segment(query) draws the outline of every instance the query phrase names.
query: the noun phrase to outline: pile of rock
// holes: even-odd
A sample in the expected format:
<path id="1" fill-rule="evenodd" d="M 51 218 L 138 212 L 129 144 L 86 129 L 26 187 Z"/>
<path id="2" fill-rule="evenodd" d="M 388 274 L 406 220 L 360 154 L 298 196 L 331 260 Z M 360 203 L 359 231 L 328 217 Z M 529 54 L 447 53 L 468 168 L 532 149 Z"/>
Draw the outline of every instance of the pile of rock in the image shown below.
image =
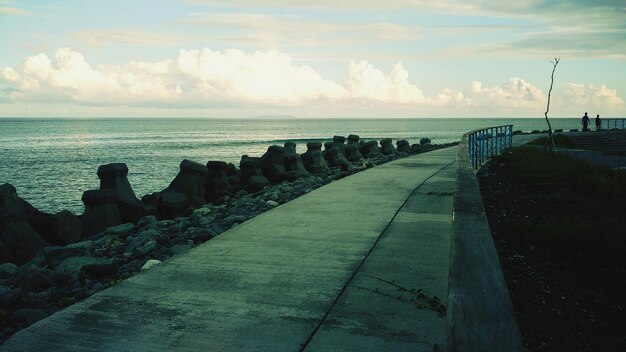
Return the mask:
<path id="1" fill-rule="evenodd" d="M 141 270 L 145 270 L 176 254 L 181 253 L 261 213 L 335 180 L 375 165 L 416 153 L 453 145 L 433 145 L 424 138 L 423 144 L 410 146 L 407 141 L 397 141 L 395 148 L 389 140 L 362 142 L 355 134 L 347 138 L 336 136 L 322 148 L 321 142 L 308 143 L 306 152 L 298 155 L 295 143 L 289 141 L 283 146 L 271 146 L 261 158 L 242 156 L 239 167 L 219 161 L 210 161 L 205 165 L 187 160 L 181 161 L 179 173 L 166 189 L 143 197 L 141 201 L 136 197 L 128 180 L 128 169 L 125 164 L 110 164 L 99 167 L 100 188 L 84 192 L 85 213 L 79 216 L 63 211 L 53 215 L 40 212 L 18 196 L 14 187 L 8 184 L 0 185 L 0 257 L 4 263 L 0 263 L 0 342 L 12 334 L 59 309 L 111 285 Z"/>

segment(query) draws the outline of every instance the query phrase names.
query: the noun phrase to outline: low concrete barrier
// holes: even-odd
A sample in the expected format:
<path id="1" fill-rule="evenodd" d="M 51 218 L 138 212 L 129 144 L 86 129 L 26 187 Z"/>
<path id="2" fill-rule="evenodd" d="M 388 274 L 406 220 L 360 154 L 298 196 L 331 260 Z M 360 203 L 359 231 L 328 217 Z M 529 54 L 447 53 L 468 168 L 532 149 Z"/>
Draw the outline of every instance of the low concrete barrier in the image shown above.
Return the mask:
<path id="1" fill-rule="evenodd" d="M 449 351 L 505 351 L 509 352 L 524 351 L 522 341 L 509 294 L 501 268 L 498 256 L 492 237 L 474 170 L 468 154 L 468 133 L 462 137 L 457 156 L 456 189 L 453 206 L 453 219 L 447 316 L 449 327 L 449 333 L 447 347 Z"/>

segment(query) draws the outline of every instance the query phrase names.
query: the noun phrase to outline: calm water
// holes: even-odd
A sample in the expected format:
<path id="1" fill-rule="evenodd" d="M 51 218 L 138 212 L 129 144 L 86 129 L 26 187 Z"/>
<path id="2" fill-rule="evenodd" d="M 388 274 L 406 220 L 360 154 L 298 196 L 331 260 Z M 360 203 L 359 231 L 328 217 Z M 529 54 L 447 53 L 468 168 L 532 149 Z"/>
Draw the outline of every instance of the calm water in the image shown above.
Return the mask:
<path id="1" fill-rule="evenodd" d="M 98 188 L 99 182 L 96 172 L 99 165 L 116 162 L 126 163 L 129 168 L 129 179 L 138 197 L 166 188 L 178 172 L 180 162 L 184 159 L 205 163 L 210 160 L 220 160 L 239 164 L 240 155 L 261 156 L 272 143 L 281 145 L 288 140 L 296 141 L 300 153 L 306 151 L 306 142 L 310 140 L 329 140 L 334 135 L 358 134 L 363 139 L 407 139 L 411 144 L 416 143 L 423 137 L 429 137 L 435 143 L 458 141 L 463 133 L 473 129 L 511 123 L 520 130 L 546 129 L 545 121 L 541 119 L 306 119 L 280 120 L 180 119 L 10 119 L 0 119 L 0 184 L 7 182 L 16 186 L 19 195 L 43 211 L 52 212 L 68 209 L 76 213 L 83 213 L 81 195 L 85 190 Z M 553 128 L 578 128 L 578 119 L 553 119 Z"/>

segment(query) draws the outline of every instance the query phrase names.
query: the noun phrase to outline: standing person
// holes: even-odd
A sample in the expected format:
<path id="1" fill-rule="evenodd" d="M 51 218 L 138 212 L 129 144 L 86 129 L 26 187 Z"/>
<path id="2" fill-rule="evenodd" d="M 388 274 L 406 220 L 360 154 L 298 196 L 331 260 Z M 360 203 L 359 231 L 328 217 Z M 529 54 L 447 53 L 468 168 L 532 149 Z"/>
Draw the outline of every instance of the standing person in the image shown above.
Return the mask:
<path id="1" fill-rule="evenodd" d="M 588 131 L 588 127 L 590 120 L 586 111 L 583 117 L 582 116 L 582 121 L 581 123 L 583 127 L 583 131 Z"/>
<path id="2" fill-rule="evenodd" d="M 601 129 L 601 120 L 599 115 L 598 113 L 595 119 L 595 121 L 596 131 L 600 131 Z"/>

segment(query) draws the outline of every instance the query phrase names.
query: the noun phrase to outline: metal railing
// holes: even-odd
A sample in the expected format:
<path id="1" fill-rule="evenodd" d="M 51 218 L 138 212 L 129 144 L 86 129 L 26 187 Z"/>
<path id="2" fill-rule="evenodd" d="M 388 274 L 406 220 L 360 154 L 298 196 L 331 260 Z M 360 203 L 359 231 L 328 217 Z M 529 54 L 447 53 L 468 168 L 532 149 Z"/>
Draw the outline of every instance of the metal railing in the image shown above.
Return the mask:
<path id="1" fill-rule="evenodd" d="M 504 126 L 499 126 L 476 130 L 469 132 L 467 140 L 469 157 L 473 168 L 477 168 L 485 162 L 490 157 L 498 154 L 504 149 L 512 146 L 513 125 L 502 125 Z"/>
<path id="2" fill-rule="evenodd" d="M 602 118 L 601 121 L 601 129 L 604 130 L 609 130 L 613 129 L 624 130 L 626 129 L 626 119 L 624 118 L 611 118 L 613 119 Z"/>

